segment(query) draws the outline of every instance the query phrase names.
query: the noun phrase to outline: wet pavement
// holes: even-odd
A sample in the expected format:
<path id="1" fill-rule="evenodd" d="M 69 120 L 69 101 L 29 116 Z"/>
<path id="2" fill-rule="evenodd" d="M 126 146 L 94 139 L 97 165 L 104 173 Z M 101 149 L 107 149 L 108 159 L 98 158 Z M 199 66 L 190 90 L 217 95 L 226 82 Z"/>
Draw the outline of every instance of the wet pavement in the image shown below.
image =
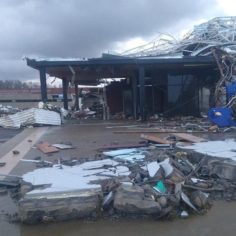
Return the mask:
<path id="1" fill-rule="evenodd" d="M 9 129 L 1 128 L 0 126 L 0 144 L 4 143 L 15 136 L 15 135 L 19 134 L 22 130 L 23 129 Z"/>

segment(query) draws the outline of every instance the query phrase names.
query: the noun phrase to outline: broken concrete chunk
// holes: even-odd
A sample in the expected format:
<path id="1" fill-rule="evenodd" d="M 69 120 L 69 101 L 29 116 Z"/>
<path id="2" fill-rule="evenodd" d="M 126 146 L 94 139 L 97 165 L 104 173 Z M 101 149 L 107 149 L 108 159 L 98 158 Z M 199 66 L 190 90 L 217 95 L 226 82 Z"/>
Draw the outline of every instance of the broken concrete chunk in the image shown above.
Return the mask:
<path id="1" fill-rule="evenodd" d="M 167 198 L 164 196 L 162 196 L 158 198 L 157 201 L 163 209 L 165 207 L 167 206 Z"/>
<path id="2" fill-rule="evenodd" d="M 120 186 L 117 190 L 114 201 L 114 207 L 118 212 L 128 214 L 148 214 L 146 215 L 159 214 L 161 211 L 161 207 L 159 203 L 151 199 L 145 199 L 144 196 L 144 191 L 141 187 L 135 186 Z"/>
<path id="3" fill-rule="evenodd" d="M 208 167 L 210 171 L 210 175 L 215 175 L 219 177 L 220 178 L 227 179 L 232 181 L 236 181 L 236 161 L 231 160 L 227 160 L 221 161 L 216 160 L 212 161 L 209 161 L 208 163 Z"/>
<path id="4" fill-rule="evenodd" d="M 191 193 L 191 202 L 199 209 L 207 208 L 206 207 L 209 202 L 208 201 L 209 194 L 203 192 L 198 190 L 199 191 L 195 191 Z"/>
<path id="5" fill-rule="evenodd" d="M 65 193 L 52 195 L 47 197 L 39 198 L 24 198 L 19 201 L 19 212 L 21 222 L 28 223 L 34 223 L 43 222 L 45 218 L 50 219 L 49 221 L 60 221 L 88 217 L 95 215 L 100 208 L 100 193 L 96 191 L 81 191 L 77 192 L 65 195 Z"/>
<path id="6" fill-rule="evenodd" d="M 185 179 L 185 177 L 182 172 L 175 168 L 173 168 L 173 170 L 171 174 L 169 175 L 168 175 L 167 179 L 171 182 L 176 183 L 180 183 L 184 181 Z"/>

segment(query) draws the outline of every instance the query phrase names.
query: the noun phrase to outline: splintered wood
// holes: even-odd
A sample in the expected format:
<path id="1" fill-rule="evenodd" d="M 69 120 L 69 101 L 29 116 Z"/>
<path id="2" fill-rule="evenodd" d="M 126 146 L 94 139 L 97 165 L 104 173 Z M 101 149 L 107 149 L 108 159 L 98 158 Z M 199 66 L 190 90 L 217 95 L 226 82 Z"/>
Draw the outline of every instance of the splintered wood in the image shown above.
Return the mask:
<path id="1" fill-rule="evenodd" d="M 204 139 L 196 136 L 190 135 L 192 134 L 180 133 L 173 133 L 174 136 L 182 140 L 194 143 L 197 143 L 207 141 Z"/>
<path id="2" fill-rule="evenodd" d="M 36 145 L 36 146 L 39 150 L 45 154 L 54 153 L 59 151 L 59 149 L 55 147 L 54 147 L 50 144 L 47 142 L 42 142 Z"/>
<path id="3" fill-rule="evenodd" d="M 140 138 L 141 137 L 143 139 L 153 142 L 161 144 L 172 144 L 173 142 L 160 138 L 156 136 L 150 135 L 141 134 Z"/>

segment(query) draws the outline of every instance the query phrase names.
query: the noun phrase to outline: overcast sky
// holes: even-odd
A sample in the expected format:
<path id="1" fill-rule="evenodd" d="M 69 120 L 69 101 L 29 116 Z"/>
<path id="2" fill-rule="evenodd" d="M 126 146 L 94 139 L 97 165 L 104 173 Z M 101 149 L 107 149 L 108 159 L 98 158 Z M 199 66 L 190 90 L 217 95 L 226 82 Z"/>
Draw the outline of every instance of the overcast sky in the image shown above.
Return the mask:
<path id="1" fill-rule="evenodd" d="M 0 20 L 1 24 L 0 31 L 0 80 L 11 79 L 15 79 L 26 80 L 38 78 L 38 74 L 36 70 L 30 69 L 22 59 L 23 56 L 47 57 L 95 57 L 100 56 L 102 52 L 115 51 L 137 46 L 137 44 L 150 40 L 159 32 L 175 34 L 192 27 L 194 25 L 210 19 L 217 16 L 236 15 L 236 0 L 0 0 Z"/>

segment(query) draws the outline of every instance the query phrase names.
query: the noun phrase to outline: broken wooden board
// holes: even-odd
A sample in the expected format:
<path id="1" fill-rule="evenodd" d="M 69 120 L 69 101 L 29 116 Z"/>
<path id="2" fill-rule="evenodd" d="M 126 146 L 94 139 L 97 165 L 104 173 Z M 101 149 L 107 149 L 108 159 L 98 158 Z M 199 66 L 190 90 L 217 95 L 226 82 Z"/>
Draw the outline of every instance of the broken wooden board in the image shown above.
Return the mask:
<path id="1" fill-rule="evenodd" d="M 172 144 L 174 143 L 168 140 L 163 139 L 156 136 L 150 135 L 141 134 L 140 138 L 145 139 L 145 140 L 161 144 Z"/>
<path id="2" fill-rule="evenodd" d="M 182 133 L 174 133 L 173 135 L 178 138 L 182 140 L 194 143 L 197 143 L 207 141 L 204 139 L 190 134 Z"/>
<path id="3" fill-rule="evenodd" d="M 190 131 L 192 132 L 187 131 L 183 131 L 167 130 L 165 131 L 161 130 L 163 131 L 151 130 L 122 130 L 118 131 L 113 131 L 114 134 L 128 134 L 145 133 L 149 133 L 147 134 L 152 133 L 163 134 L 167 134 L 172 133 L 170 134 L 181 133 L 194 133 L 199 134 L 197 133 L 208 134 L 206 133 L 216 134 L 216 132 L 204 131 Z"/>
<path id="4" fill-rule="evenodd" d="M 109 145 L 105 145 L 102 147 L 97 150 L 106 150 L 121 149 L 133 148 L 146 147 L 147 145 L 147 143 L 128 143 L 126 144 L 121 144 Z"/>
<path id="5" fill-rule="evenodd" d="M 38 144 L 37 143 L 36 147 L 45 154 L 54 153 L 59 151 L 59 149 L 55 147 L 54 147 L 50 144 L 47 142 L 42 142 Z"/>

